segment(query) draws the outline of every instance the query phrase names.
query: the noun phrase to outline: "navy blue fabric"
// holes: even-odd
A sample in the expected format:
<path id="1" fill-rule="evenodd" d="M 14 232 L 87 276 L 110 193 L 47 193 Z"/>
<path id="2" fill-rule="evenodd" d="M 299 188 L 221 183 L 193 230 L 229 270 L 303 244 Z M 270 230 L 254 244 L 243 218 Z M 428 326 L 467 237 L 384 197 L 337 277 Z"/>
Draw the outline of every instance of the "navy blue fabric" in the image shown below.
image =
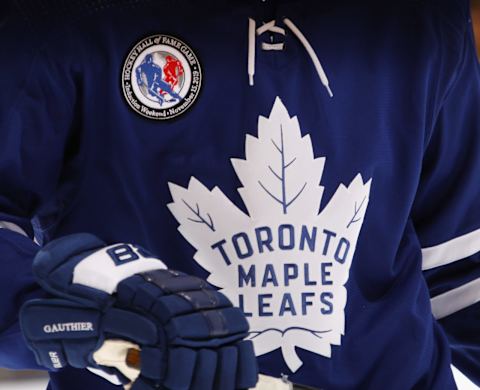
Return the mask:
<path id="1" fill-rule="evenodd" d="M 46 390 L 58 390 L 69 389 L 74 390 L 97 389 L 119 390 L 119 387 L 114 385 L 102 378 L 84 369 L 78 369 L 71 367 L 67 367 L 58 371 L 49 373 L 51 378 L 51 380 Z M 141 390 L 150 390 L 147 386 Z"/>
<path id="2" fill-rule="evenodd" d="M 236 371 L 238 355 L 237 354 L 237 349 L 229 347 L 224 347 L 219 353 L 217 365 L 217 375 L 215 379 L 216 385 L 219 389 L 232 390 L 236 389 Z"/>
<path id="3" fill-rule="evenodd" d="M 34 341 L 51 340 L 77 338 L 97 338 L 99 335 L 99 319 L 100 315 L 99 311 L 88 309 L 78 305 L 73 305 L 68 301 L 50 299 L 46 300 L 33 300 L 29 301 L 23 306 L 22 321 L 21 325 L 25 335 L 29 340 Z M 94 325 L 92 328 L 85 331 L 80 330 L 73 332 L 63 329 L 50 334 L 46 333 L 43 329 L 45 325 L 54 324 L 58 322 L 63 323 L 88 322 Z"/>
<path id="4" fill-rule="evenodd" d="M 66 359 L 69 365 L 76 368 L 85 368 L 86 359 L 92 351 L 98 347 L 99 339 L 97 338 L 84 339 L 78 338 L 74 339 L 70 338 L 68 339 L 62 340 L 62 344 Z M 116 373 L 116 371 L 114 370 L 105 369 L 105 371 L 112 373 Z"/>
<path id="5" fill-rule="evenodd" d="M 135 301 L 141 304 L 136 308 L 143 312 L 150 311 L 164 326 L 165 338 L 159 342 L 159 351 L 166 351 L 168 357 L 155 355 L 154 349 L 142 354 L 142 362 L 147 359 L 144 377 L 161 381 L 169 389 L 181 389 L 194 388 L 211 389 L 244 388 L 235 386 L 236 382 L 245 384 L 245 388 L 254 387 L 257 375 L 257 367 L 251 342 L 241 340 L 247 335 L 248 325 L 244 314 L 237 308 L 233 307 L 224 295 L 216 291 L 204 281 L 196 277 L 192 277 L 176 271 L 166 270 L 158 270 L 142 273 L 122 281 L 118 286 L 119 305 L 135 305 Z M 148 345 L 153 343 L 136 339 L 132 336 L 131 329 L 135 328 L 135 332 L 145 336 L 149 334 L 148 330 L 142 328 L 142 323 L 138 321 L 130 322 L 119 313 L 109 324 L 116 324 L 115 334 L 122 334 L 121 326 L 129 330 L 127 336 Z M 216 359 L 205 362 L 201 360 L 210 355 L 206 349 L 210 349 L 230 368 L 230 372 L 221 365 L 215 365 Z M 225 374 L 229 376 L 228 380 L 233 383 L 233 387 L 226 386 Z M 204 373 L 197 373 L 198 369 L 214 374 L 210 377 Z M 144 288 L 148 284 L 160 290 L 156 292 L 151 288 Z M 146 298 L 147 305 L 143 305 L 142 300 L 137 295 Z M 152 372 L 152 367 L 160 368 L 157 372 Z M 157 298 L 152 305 L 152 297 Z M 225 349 L 229 351 L 224 357 Z M 241 361 L 237 355 L 242 355 Z M 221 378 L 216 381 L 211 378 Z M 151 362 L 152 357 L 157 360 Z M 110 326 L 104 325 L 110 330 Z"/>
<path id="6" fill-rule="evenodd" d="M 207 282 L 197 277 L 194 277 L 182 274 L 175 271 L 171 271 L 167 272 L 156 272 L 151 274 L 147 274 L 144 276 L 147 280 L 152 282 L 156 285 L 162 290 L 168 293 L 173 293 L 192 290 L 198 290 L 208 288 L 210 288 Z"/>
<path id="7" fill-rule="evenodd" d="M 233 340 L 238 339 L 238 335 L 240 335 L 248 329 L 248 324 L 243 314 L 236 308 L 229 308 L 217 310 L 209 310 L 202 312 L 176 317 L 166 326 L 167 334 L 173 337 L 187 338 L 187 339 L 203 341 L 212 337 L 212 345 L 216 342 L 214 338 L 220 338 L 221 340 L 229 338 Z M 183 341 L 179 340 L 175 342 L 183 344 Z"/>
<path id="8" fill-rule="evenodd" d="M 168 353 L 168 366 L 164 383 L 166 388 L 178 390 L 188 388 L 192 382 L 194 372 L 197 353 L 193 350 L 188 348 L 171 348 Z M 177 365 L 176 362 L 182 362 L 182 365 Z M 206 385 L 208 381 L 203 384 Z"/>
<path id="9" fill-rule="evenodd" d="M 242 378 L 249 378 L 256 373 L 251 371 L 255 369 L 249 362 L 249 357 L 253 350 L 253 343 L 250 341 L 246 341 L 239 344 L 238 349 L 238 364 L 236 378 L 236 387 L 240 389 L 247 389 L 249 384 Z"/>
<path id="10" fill-rule="evenodd" d="M 429 285 L 431 296 L 434 297 L 452 290 L 472 281 L 480 278 L 480 255 L 477 253 L 469 257 L 446 265 L 434 268 L 424 272 L 425 277 Z"/>
<path id="11" fill-rule="evenodd" d="M 427 247 L 437 245 L 478 229 L 479 211 L 474 201 L 480 197 L 480 189 L 478 185 L 478 172 L 480 172 L 480 158 L 478 158 L 477 148 L 480 143 L 480 111 L 477 106 L 480 99 L 480 68 L 475 47 L 472 26 L 468 24 L 462 37 L 462 50 L 459 64 L 454 74 L 455 78 L 436 117 L 436 122 L 432 132 L 429 136 L 427 149 L 424 156 L 423 166 L 412 214 L 421 245 Z"/>
<path id="12" fill-rule="evenodd" d="M 144 284 L 137 288 L 137 292 L 134 296 L 132 304 L 136 306 L 140 307 L 145 310 L 151 310 L 156 301 L 158 296 L 162 295 L 161 290 L 150 284 Z"/>
<path id="13" fill-rule="evenodd" d="M 63 297 L 79 303 L 85 306 L 101 307 L 105 305 L 106 301 L 110 300 L 110 295 L 98 290 L 92 289 L 72 283 L 72 277 L 75 266 L 83 259 L 97 250 L 105 246 L 105 243 L 93 235 L 80 233 L 66 237 L 50 242 L 37 253 L 34 260 L 32 270 L 42 288 L 54 295 Z"/>
<path id="14" fill-rule="evenodd" d="M 31 352 L 26 346 L 22 336 L 18 321 L 19 309 L 26 300 L 46 296 L 46 292 L 41 289 L 35 280 L 32 273 L 32 259 L 39 247 L 29 238 L 4 229 L 0 229 L 0 249 L 2 266 L 5 271 L 0 273 L 0 282 L 2 293 L 0 297 L 0 366 L 12 369 L 40 369 Z"/>
<path id="15" fill-rule="evenodd" d="M 206 384 L 208 386 L 214 386 L 215 376 L 217 369 L 218 354 L 210 350 L 203 349 L 199 351 L 197 355 L 196 364 L 193 378 L 191 384 L 192 389 L 199 390 Z M 246 378 L 251 375 L 244 375 L 244 373 L 240 373 L 238 377 L 241 378 Z M 239 344 L 239 349 L 242 348 L 243 343 Z M 244 388 L 243 386 L 238 388 Z"/>
<path id="16" fill-rule="evenodd" d="M 141 344 L 151 345 L 156 343 L 159 337 L 156 324 L 145 318 L 140 317 L 136 314 L 128 311 L 116 309 L 111 309 L 103 316 L 103 331 L 133 340 L 138 343 Z"/>
<path id="17" fill-rule="evenodd" d="M 480 196 L 479 176 L 480 172 L 480 160 L 478 150 L 480 143 L 480 69 L 471 28 L 467 28 L 462 59 L 457 71 L 455 82 L 452 86 L 440 113 L 424 159 L 424 167 L 414 208 L 414 218 L 418 235 L 422 247 L 434 246 L 472 232 L 479 228 L 480 214 L 478 203 Z M 453 364 L 468 375 L 480 387 L 480 355 L 477 351 L 480 347 L 478 335 L 480 313 L 478 304 L 453 314 L 440 322 L 450 341 L 452 352 Z M 427 271 L 425 275 L 432 297 L 448 292 L 480 278 L 480 252 L 468 257 Z"/>
<path id="18" fill-rule="evenodd" d="M 141 354 L 142 370 L 142 375 L 149 379 L 158 380 L 165 376 L 165 372 L 166 368 L 165 366 L 167 361 L 163 353 L 159 349 L 151 348 L 142 348 Z"/>
<path id="19" fill-rule="evenodd" d="M 177 231 L 178 223 L 166 206 L 172 201 L 168 182 L 186 186 L 193 176 L 210 189 L 217 187 L 241 209 L 245 209 L 237 189 L 242 185 L 232 170 L 230 158 L 245 158 L 245 135 L 257 136 L 258 115 L 268 116 L 276 97 L 280 97 L 292 116 L 298 117 L 304 135 L 309 134 L 316 156 L 327 156 L 322 182 L 324 193 L 320 207 L 325 206 L 340 184 L 348 183 L 359 171 L 365 179 L 373 177 L 369 206 L 346 287 L 348 291 L 344 336 L 329 358 L 298 348 L 296 352 L 305 365 L 292 374 L 279 348 L 258 358 L 262 372 L 276 376 L 287 373 L 293 381 L 334 390 L 354 388 L 403 390 L 408 389 L 449 390 L 455 388 L 450 370 L 451 350 L 449 342 L 458 336 L 455 324 L 464 323 L 464 310 L 452 316 L 452 327 L 431 318 L 429 289 L 421 272 L 421 248 L 440 243 L 479 228 L 478 180 L 474 180 L 479 165 L 478 80 L 467 14 L 468 2 L 441 0 L 382 2 L 291 0 L 268 1 L 246 0 L 177 0 L 171 13 L 172 1 L 111 1 L 51 0 L 44 2 L 16 0 L 0 31 L 1 82 L 0 97 L 0 219 L 17 223 L 32 236 L 31 218 L 35 217 L 35 230 L 40 244 L 71 233 L 90 232 L 108 242 L 137 242 L 158 256 L 170 267 L 205 278 L 208 272 L 194 260 L 196 249 Z M 156 32 L 180 37 L 194 49 L 203 65 L 204 81 L 199 99 L 189 111 L 172 121 L 156 122 L 140 117 L 127 106 L 120 87 L 121 70 L 128 51 L 143 38 Z M 2 259 L 0 364 L 19 368 L 32 366 L 33 356 L 25 353 L 16 323 L 17 311 L 27 295 L 41 294 L 33 282 L 29 265 L 37 248 L 25 238 L 0 231 Z M 246 73 L 248 17 L 260 22 L 276 19 L 280 26 L 283 17 L 290 17 L 307 37 L 323 62 L 335 96 L 330 100 L 301 44 L 289 31 L 284 53 L 257 51 L 255 87 L 249 87 Z M 52 390 L 116 389 L 89 374 L 66 371 L 52 374 Z M 472 337 L 453 350 L 456 363 L 478 381 L 480 361 L 470 351 L 479 345 Z M 478 323 L 472 320 L 470 336 Z"/>
<path id="20" fill-rule="evenodd" d="M 141 378 L 139 378 L 133 385 L 131 389 L 132 390 L 150 390 L 151 388 L 150 384 L 146 382 Z"/>
<path id="21" fill-rule="evenodd" d="M 35 353 L 37 361 L 44 367 L 45 367 L 52 371 L 56 370 L 56 365 L 57 363 L 59 366 L 58 367 L 66 367 L 68 363 L 61 343 L 43 343 L 31 342 L 31 345 L 34 346 L 36 352 Z M 85 367 L 85 356 L 78 356 L 82 363 L 81 367 Z M 52 354 L 54 354 L 56 364 L 55 363 L 52 362 Z"/>
<path id="22" fill-rule="evenodd" d="M 475 304 L 453 315 L 447 317 L 441 320 L 442 326 L 446 329 L 452 349 L 452 354 L 455 364 L 462 369 L 468 377 L 477 378 L 478 372 L 478 362 L 480 358 L 480 334 L 476 325 L 480 318 L 479 313 L 480 307 L 480 303 Z"/>
<path id="23" fill-rule="evenodd" d="M 99 310 L 86 309 L 69 301 L 52 299 L 38 299 L 27 302 L 22 308 L 20 321 L 23 333 L 39 364 L 51 370 L 57 370 L 70 365 L 81 368 L 96 364 L 90 360 L 90 355 L 102 338 L 100 327 L 100 314 Z M 86 324 L 83 328 L 81 324 Z"/>

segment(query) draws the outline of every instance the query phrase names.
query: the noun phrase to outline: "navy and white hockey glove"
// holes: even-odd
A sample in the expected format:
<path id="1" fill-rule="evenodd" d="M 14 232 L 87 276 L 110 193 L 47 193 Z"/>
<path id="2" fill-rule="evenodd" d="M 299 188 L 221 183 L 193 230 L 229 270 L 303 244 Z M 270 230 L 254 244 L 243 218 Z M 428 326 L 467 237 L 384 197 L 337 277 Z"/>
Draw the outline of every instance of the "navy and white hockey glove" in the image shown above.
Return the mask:
<path id="1" fill-rule="evenodd" d="M 202 279 L 167 269 L 163 263 L 142 249 L 130 244 L 119 244 L 106 247 L 104 242 L 89 234 L 77 234 L 54 241 L 44 247 L 35 258 L 33 267 L 37 282 L 55 298 L 28 301 L 22 308 L 20 321 L 24 335 L 39 364 L 53 370 L 69 365 L 79 368 L 87 368 L 117 384 L 133 390 L 168 389 L 228 390 L 254 388 L 257 381 L 257 366 L 251 342 L 243 340 L 248 331 L 248 323 L 241 310 L 232 306 L 231 302 Z"/>

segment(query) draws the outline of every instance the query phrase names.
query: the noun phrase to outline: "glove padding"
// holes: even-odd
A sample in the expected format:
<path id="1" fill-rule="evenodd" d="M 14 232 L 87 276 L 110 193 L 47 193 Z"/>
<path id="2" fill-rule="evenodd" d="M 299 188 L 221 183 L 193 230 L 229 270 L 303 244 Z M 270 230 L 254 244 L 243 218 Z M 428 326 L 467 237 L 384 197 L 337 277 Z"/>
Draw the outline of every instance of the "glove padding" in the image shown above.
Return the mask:
<path id="1" fill-rule="evenodd" d="M 140 248 L 127 244 L 121 244 L 108 247 L 96 237 L 86 234 L 77 234 L 54 241 L 43 248 L 34 259 L 34 272 L 41 286 L 56 298 L 29 301 L 22 307 L 20 323 L 29 347 L 34 351 L 38 363 L 52 370 L 59 369 L 67 365 L 79 368 L 92 368 L 95 372 L 111 379 L 117 379 L 117 384 L 131 385 L 131 390 L 170 389 L 227 390 L 253 388 L 257 380 L 257 366 L 251 342 L 243 340 L 248 331 L 248 323 L 240 309 L 234 307 L 226 297 L 212 288 L 202 279 L 167 269 L 163 263 Z M 119 370 L 117 364 L 107 364 L 104 357 L 99 364 L 94 355 L 106 344 L 116 340 L 129 343 L 140 351 L 140 372 L 133 376 L 126 370 Z M 112 356 L 112 361 L 119 356 Z"/>

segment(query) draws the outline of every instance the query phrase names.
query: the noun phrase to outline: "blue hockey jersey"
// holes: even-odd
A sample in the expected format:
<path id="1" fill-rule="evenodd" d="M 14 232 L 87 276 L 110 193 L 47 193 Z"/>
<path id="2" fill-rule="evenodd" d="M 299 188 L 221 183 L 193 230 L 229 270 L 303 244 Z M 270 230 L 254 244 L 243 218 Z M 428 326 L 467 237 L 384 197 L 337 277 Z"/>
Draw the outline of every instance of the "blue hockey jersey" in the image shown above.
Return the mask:
<path id="1" fill-rule="evenodd" d="M 247 317 L 261 372 L 327 390 L 354 389 L 454 389 L 451 362 L 480 384 L 480 179 L 480 74 L 473 43 L 467 1 L 437 1 L 369 2 L 297 0 L 158 0 L 38 1 L 18 0 L 2 3 L 0 19 L 0 226 L 0 365 L 12 368 L 37 368 L 31 352 L 25 347 L 17 322 L 18 309 L 25 300 L 43 294 L 31 277 L 31 262 L 40 245 L 67 234 L 89 231 L 108 242 L 133 242 L 148 248 L 170 267 L 205 278 L 241 307 Z M 116 389 L 112 385 L 84 371 L 69 369 L 51 374 L 51 390 Z"/>

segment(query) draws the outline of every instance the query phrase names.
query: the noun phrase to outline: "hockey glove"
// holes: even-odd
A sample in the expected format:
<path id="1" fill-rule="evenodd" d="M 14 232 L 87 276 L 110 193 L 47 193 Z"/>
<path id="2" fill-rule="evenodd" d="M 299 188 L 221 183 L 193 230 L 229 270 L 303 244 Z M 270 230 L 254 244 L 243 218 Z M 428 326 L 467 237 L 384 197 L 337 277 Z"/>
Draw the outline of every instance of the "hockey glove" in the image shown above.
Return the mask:
<path id="1" fill-rule="evenodd" d="M 167 269 L 163 263 L 142 249 L 129 244 L 120 244 L 107 247 L 101 240 L 89 234 L 77 234 L 54 241 L 44 247 L 35 258 L 33 269 L 40 285 L 56 298 L 29 301 L 22 307 L 20 322 L 25 337 L 39 364 L 53 371 L 68 365 L 78 368 L 87 368 L 117 384 L 122 384 L 133 390 L 168 389 L 228 390 L 253 388 L 257 380 L 257 366 L 251 342 L 243 340 L 248 330 L 248 323 L 240 309 L 234 307 L 226 297 L 212 288 L 202 279 Z"/>

